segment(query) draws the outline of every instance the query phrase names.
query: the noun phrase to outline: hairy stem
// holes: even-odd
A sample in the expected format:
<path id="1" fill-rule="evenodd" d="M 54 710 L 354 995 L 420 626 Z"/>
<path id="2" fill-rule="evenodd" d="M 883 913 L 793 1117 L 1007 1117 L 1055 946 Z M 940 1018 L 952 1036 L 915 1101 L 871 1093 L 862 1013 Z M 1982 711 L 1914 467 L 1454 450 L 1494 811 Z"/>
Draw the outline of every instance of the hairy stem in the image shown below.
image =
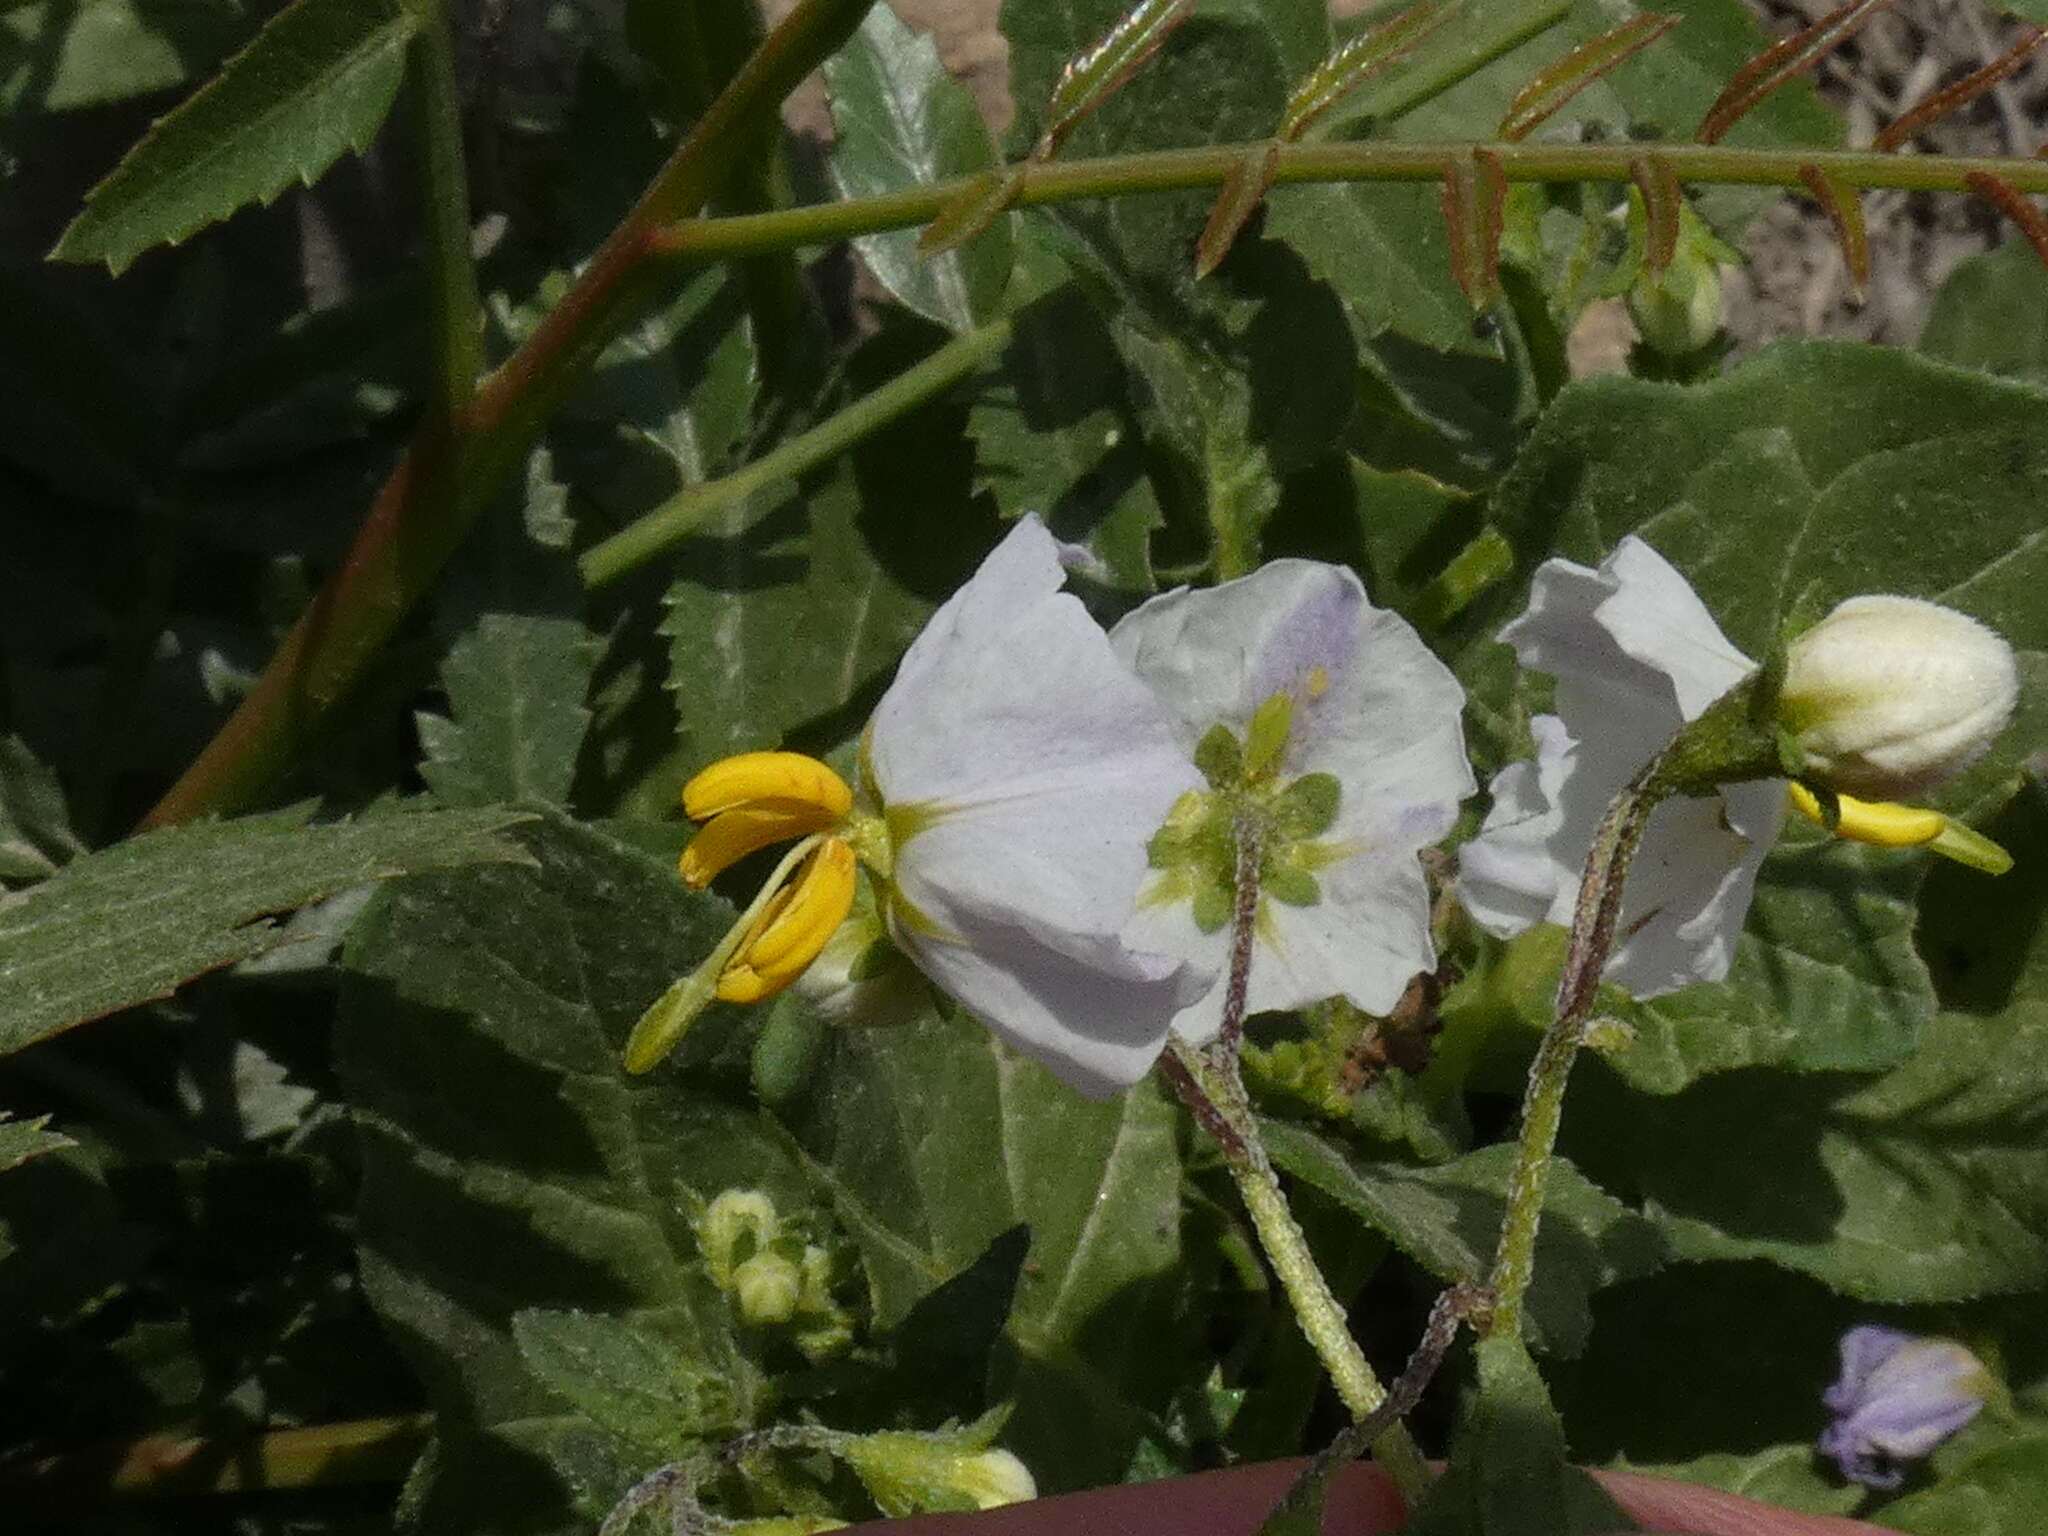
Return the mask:
<path id="1" fill-rule="evenodd" d="M 1003 350 L 1013 333 L 1013 322 L 1006 318 L 954 338 L 927 358 L 809 430 L 787 440 L 761 458 L 723 477 L 684 489 L 656 509 L 585 552 L 579 565 L 586 586 L 595 587 L 620 578 L 663 552 L 701 526 L 716 511 L 776 481 L 794 477 L 831 460 L 972 374 Z"/>
<path id="2" fill-rule="evenodd" d="M 1525 1295 L 1533 1273 L 1535 1250 L 1567 1083 L 1611 948 L 1628 870 L 1651 814 L 1669 791 L 1662 775 L 1666 761 L 1660 753 L 1612 800 L 1598 828 L 1582 875 L 1553 1021 L 1543 1037 L 1529 1072 L 1515 1162 L 1508 1185 L 1508 1204 L 1489 1281 L 1495 1300 L 1488 1331 L 1514 1336 L 1519 1332 Z"/>
<path id="3" fill-rule="evenodd" d="M 696 213 L 717 190 L 751 138 L 771 127 L 782 99 L 855 30 L 874 0 L 800 0 L 713 103 L 557 305 L 513 355 L 488 377 L 447 429 L 432 411 L 378 495 L 348 554 L 275 653 L 254 690 L 142 824 L 157 827 L 246 806 L 260 797 L 292 761 L 323 716 L 360 676 L 405 613 L 425 592 L 499 486 L 524 456 L 543 423 L 629 315 L 658 291 L 665 277 L 653 260 L 661 227 Z"/>

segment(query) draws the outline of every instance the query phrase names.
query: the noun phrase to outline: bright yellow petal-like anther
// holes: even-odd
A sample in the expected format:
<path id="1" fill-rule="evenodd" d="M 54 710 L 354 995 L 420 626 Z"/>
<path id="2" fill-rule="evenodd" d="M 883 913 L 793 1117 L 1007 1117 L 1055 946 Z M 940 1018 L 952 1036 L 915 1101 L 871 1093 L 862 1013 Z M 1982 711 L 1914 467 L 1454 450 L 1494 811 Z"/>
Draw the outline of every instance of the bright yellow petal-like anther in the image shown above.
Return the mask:
<path id="1" fill-rule="evenodd" d="M 1838 794 L 1839 819 L 1832 831 L 1838 836 L 1882 847 L 1921 847 L 1981 872 L 1998 875 L 2009 871 L 2013 862 L 2010 854 L 1997 843 L 1939 811 L 1885 802 L 1869 802 Z M 1789 801 L 1795 810 L 1824 827 L 1827 822 L 1817 795 L 1795 781 L 1788 786 Z"/>
<path id="2" fill-rule="evenodd" d="M 821 807 L 783 802 L 777 804 L 745 805 L 719 812 L 697 832 L 682 854 L 677 867 L 683 882 L 692 889 L 700 889 L 737 861 L 768 846 L 829 829 L 839 818 Z"/>
<path id="3" fill-rule="evenodd" d="M 1939 836 L 1948 820 L 1939 811 L 1887 802 L 1863 801 L 1847 795 L 1836 795 L 1840 821 L 1830 830 L 1847 839 L 1885 847 L 1908 847 L 1924 845 Z M 1795 781 L 1788 786 L 1792 807 L 1818 824 L 1827 825 L 1820 800 L 1809 789 Z"/>
<path id="4" fill-rule="evenodd" d="M 851 910 L 856 886 L 857 860 L 850 846 L 836 837 L 823 840 L 791 881 L 766 906 L 717 980 L 716 996 L 725 1001 L 751 1003 L 771 996 L 794 982 L 817 957 Z"/>
<path id="5" fill-rule="evenodd" d="M 686 815 L 701 821 L 742 805 L 762 805 L 790 809 L 810 807 L 835 820 L 846 815 L 852 807 L 851 789 L 830 767 L 816 759 L 793 752 L 765 751 L 735 755 L 708 766 L 686 784 L 681 795 Z"/>

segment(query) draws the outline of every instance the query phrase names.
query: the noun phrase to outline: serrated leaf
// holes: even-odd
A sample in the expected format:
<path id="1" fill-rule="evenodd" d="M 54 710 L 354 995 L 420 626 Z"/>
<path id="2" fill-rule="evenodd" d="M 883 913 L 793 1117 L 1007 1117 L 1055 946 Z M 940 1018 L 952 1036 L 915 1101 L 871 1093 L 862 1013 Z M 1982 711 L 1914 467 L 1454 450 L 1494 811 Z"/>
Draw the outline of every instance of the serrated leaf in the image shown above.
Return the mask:
<path id="1" fill-rule="evenodd" d="M 72 1138 L 47 1129 L 50 1116 L 45 1115 L 29 1119 L 17 1119 L 4 1110 L 0 1110 L 0 1173 L 7 1172 L 36 1157 L 74 1145 Z"/>
<path id="2" fill-rule="evenodd" d="M 0 9 L 0 115 L 62 112 L 106 104 L 187 84 L 247 36 L 250 15 L 242 0 L 37 0 Z"/>
<path id="3" fill-rule="evenodd" d="M 1040 1474 L 1042 1486 L 1084 1486 L 1111 1479 L 1126 1464 L 1148 1418 L 1174 1391 L 1189 1342 L 1163 1299 L 1171 1293 L 1180 1256 L 1180 1176 L 1175 1112 L 1149 1080 L 1108 1102 L 1085 1101 L 1040 1068 L 1015 1056 L 972 1021 L 930 1019 L 884 1031 L 851 1033 L 796 1129 L 864 1258 L 880 1327 L 903 1318 L 937 1286 L 963 1273 L 1020 1222 L 1030 1230 L 1030 1248 L 1004 1330 L 1016 1354 L 1014 1368 L 989 1382 L 990 1401 L 1016 1401 L 1003 1440 Z"/>
<path id="4" fill-rule="evenodd" d="M 1761 657 L 1793 616 L 1813 617 L 1858 591 L 1920 594 L 1981 617 L 2015 643 L 2024 679 L 2048 676 L 2048 616 L 2035 595 L 2048 576 L 2048 543 L 2037 512 L 2048 477 L 2048 439 L 2040 431 L 2048 395 L 1876 347 L 1788 342 L 1696 390 L 1620 380 L 1574 384 L 1554 402 L 1495 498 L 1492 516 L 1524 572 L 1552 553 L 1595 565 L 1624 533 L 1637 532 L 1685 573 L 1736 646 Z M 1616 1062 L 1639 1086 L 1669 1093 L 1701 1072 L 1777 1062 L 1808 1069 L 1873 1069 L 1900 1059 L 1933 1007 L 1932 987 L 1910 940 L 1917 891 L 1929 861 L 1813 840 L 1800 833 L 1768 862 L 1729 982 L 1674 992 L 1633 1014 L 1642 1038 Z M 1990 757 L 1934 798 L 1956 814 L 1995 810 L 2015 789 L 2017 762 L 2048 733 L 2048 706 L 2038 685 L 2023 681 L 2019 717 Z M 1495 666 L 1490 635 L 1522 602 L 1519 580 L 1482 599 L 1472 612 L 1473 644 L 1459 663 L 1474 700 L 1478 740 L 1527 711 Z"/>
<path id="5" fill-rule="evenodd" d="M 730 1393 L 719 1378 L 692 1366 L 677 1342 L 643 1325 L 578 1311 L 552 1311 L 536 1308 L 520 1312 L 512 1318 L 512 1333 L 528 1370 L 542 1383 L 598 1425 L 648 1457 L 671 1461 L 710 1437 L 735 1431 Z"/>
<path id="6" fill-rule="evenodd" d="M 311 183 L 345 152 L 364 150 L 394 103 L 416 22 L 395 0 L 294 0 L 202 90 L 156 124 L 97 188 L 51 252 L 52 259 L 104 263 L 117 274 L 151 246 L 179 241 L 251 203 L 268 203 L 295 182 Z"/>
<path id="7" fill-rule="evenodd" d="M 75 861 L 0 911 L 0 1052 L 11 1051 L 66 1028 L 165 995 L 187 980 L 269 950 L 286 938 L 273 916 L 358 885 L 424 871 L 525 859 L 518 846 L 497 834 L 521 818 L 501 809 L 388 814 L 340 824 L 302 826 L 278 817 L 190 825 L 146 834 Z"/>
<path id="8" fill-rule="evenodd" d="M 887 5 L 871 8 L 854 40 L 825 64 L 836 136 L 830 161 L 833 180 L 843 198 L 875 196 L 922 187 L 998 166 L 996 147 L 971 94 L 946 72 L 931 35 L 910 30 Z M 877 278 L 902 304 L 960 334 L 995 315 L 1009 280 L 1012 255 L 1011 219 L 997 217 L 966 243 L 925 258 L 918 254 L 916 231 L 899 231 L 857 238 L 854 246 Z"/>
<path id="9" fill-rule="evenodd" d="M 584 701 L 602 648 L 577 619 L 487 612 L 456 643 L 441 669 L 451 708 L 451 718 L 423 714 L 416 717 L 427 756 L 419 770 L 437 797 L 449 805 L 478 805 L 507 802 L 565 804 L 590 712 Z"/>
<path id="10" fill-rule="evenodd" d="M 1426 1169 L 1392 1163 L 1360 1164 L 1315 1133 L 1290 1122 L 1266 1121 L 1261 1129 L 1274 1164 L 1342 1203 L 1442 1281 L 1485 1279 L 1505 1208 L 1505 1190 L 1515 1148 L 1502 1143 Z M 1583 1350 L 1591 1325 L 1589 1297 L 1604 1285 L 1650 1273 L 1662 1263 L 1663 1245 L 1648 1224 L 1561 1161 L 1551 1171 L 1527 1315 L 1532 1336 L 1552 1352 L 1568 1358 Z"/>
<path id="11" fill-rule="evenodd" d="M 640 1010 L 731 921 L 722 900 L 684 892 L 671 867 L 593 829 L 551 815 L 521 831 L 535 865 L 422 878 L 382 890 L 350 935 L 339 1048 L 363 1138 L 362 1269 L 367 1292 L 412 1359 L 442 1415 L 438 1453 L 422 1494 L 429 1529 L 582 1534 L 648 1466 L 648 1454 L 614 1438 L 674 1387 L 642 1342 L 601 1350 L 579 1329 L 588 1372 L 555 1350 L 548 1365 L 575 1372 L 596 1416 L 566 1410 L 559 1382 L 533 1371 L 514 1334 L 514 1318 L 529 1308 L 597 1313 L 673 1345 L 672 1368 L 701 1376 L 726 1396 L 735 1425 L 753 1424 L 763 1383 L 742 1356 L 724 1303 L 692 1257 L 688 1204 L 734 1186 L 760 1188 L 792 1216 L 808 1203 L 807 1185 L 760 1122 L 740 1078 L 710 1069 L 736 1017 L 722 1008 L 700 1020 L 677 1068 L 635 1080 L 621 1070 L 623 1042 Z M 629 1388 L 640 1404 L 629 1414 L 619 1399 Z M 644 1365 L 604 1374 L 627 1357 Z"/>
<path id="12" fill-rule="evenodd" d="M 735 751 L 776 745 L 803 728 L 822 733 L 811 744 L 826 748 L 856 732 L 900 655 L 939 601 L 964 582 L 995 530 L 963 519 L 963 486 L 971 465 L 953 425 L 926 413 L 870 446 L 881 462 L 916 456 L 922 471 L 912 482 L 893 476 L 874 490 L 886 512 L 868 511 L 854 464 L 842 463 L 809 496 L 781 501 L 773 491 L 725 508 L 703 538 L 688 542 L 662 627 L 672 644 L 670 678 L 683 733 L 682 754 L 691 768 Z"/>

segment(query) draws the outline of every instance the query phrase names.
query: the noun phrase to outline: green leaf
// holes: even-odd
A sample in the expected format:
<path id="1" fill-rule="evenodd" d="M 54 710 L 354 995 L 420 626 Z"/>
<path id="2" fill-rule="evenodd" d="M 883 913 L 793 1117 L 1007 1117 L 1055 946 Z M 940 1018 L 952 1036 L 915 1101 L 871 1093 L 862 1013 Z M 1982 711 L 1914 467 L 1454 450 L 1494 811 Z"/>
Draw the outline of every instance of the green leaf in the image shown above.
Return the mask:
<path id="1" fill-rule="evenodd" d="M 2030 1536 L 2048 1527 L 2048 1434 L 2037 1434 L 2008 1442 L 1974 1458 L 1942 1478 L 1938 1485 L 1886 1505 L 1880 1514 L 1886 1527 L 1923 1536 Z"/>
<path id="2" fill-rule="evenodd" d="M 1442 1281 L 1485 1278 L 1505 1209 L 1505 1188 L 1516 1148 L 1505 1142 L 1426 1169 L 1396 1164 L 1359 1164 L 1305 1126 L 1266 1120 L 1261 1130 L 1274 1164 L 1338 1200 Z M 1568 1358 L 1584 1349 L 1591 1323 L 1589 1296 L 1605 1285 L 1651 1273 L 1663 1260 L 1663 1245 L 1647 1223 L 1561 1160 L 1552 1170 L 1527 1309 L 1532 1334 L 1547 1350 Z"/>
<path id="3" fill-rule="evenodd" d="M 1472 313 L 1450 277 L 1450 252 L 1433 185 L 1386 186 L 1352 183 L 1280 188 L 1271 198 L 1267 233 L 1297 246 L 1315 274 L 1333 284 L 1367 337 L 1390 329 L 1438 351 L 1495 357 L 1499 347 L 1471 334 Z M 1616 7 L 1597 0 L 1514 0 L 1472 8 L 1422 41 L 1397 69 L 1343 98 L 1313 129 L 1311 136 L 1349 137 L 1369 127 L 1397 139 L 1436 142 L 1488 139 L 1521 90 L 1538 74 L 1616 25 Z M 1653 9 L 1683 17 L 1671 34 L 1584 90 L 1544 126 L 1541 136 L 1564 135 L 1581 123 L 1621 138 L 1656 129 L 1664 137 L 1686 139 L 1734 70 L 1769 41 L 1741 0 L 1661 0 Z M 1841 125 L 1803 82 L 1772 97 L 1746 119 L 1734 137 L 1754 143 L 1824 145 L 1840 141 Z M 1703 191 L 1700 209 L 1723 233 L 1734 233 L 1767 201 L 1751 189 L 1722 188 Z M 1473 63 L 1519 37 L 1529 38 L 1473 72 Z"/>
<path id="4" fill-rule="evenodd" d="M 1448 1468 L 1406 1529 L 1413 1536 L 1570 1536 L 1574 1533 L 1609 1533 L 1632 1528 L 1628 1518 L 1588 1475 L 1568 1464 L 1564 1430 L 1531 1357 L 1518 1339 L 1498 1336 L 1481 1339 L 1474 1350 L 1479 1374 L 1476 1399 L 1454 1445 Z"/>
<path id="5" fill-rule="evenodd" d="M 2042 1105 L 2048 1101 L 2048 1015 L 2036 998 L 2003 1017 L 1939 1016 L 1925 1029 L 1919 1049 L 1896 1069 L 1874 1081 L 1835 1075 L 1792 1077 L 1749 1070 L 1712 1077 L 1644 1112 L 1639 1102 L 1590 1071 L 1568 1118 L 1563 1139 L 1575 1158 L 1624 1197 L 1643 1200 L 1680 1259 L 1761 1258 L 1813 1276 L 1846 1295 L 1870 1302 L 1949 1302 L 2048 1285 L 2048 1139 L 2042 1135 Z"/>
<path id="6" fill-rule="evenodd" d="M 976 445 L 976 474 L 1007 520 L 1037 511 L 1060 538 L 1088 545 L 1119 587 L 1142 592 L 1153 590 L 1149 537 L 1163 523 L 1145 460 L 1144 444 L 1121 358 L 1076 286 L 1067 283 L 1019 312 L 1013 337 L 992 374 L 985 376 L 968 416 L 968 430 Z"/>
<path id="7" fill-rule="evenodd" d="M 0 883 L 25 883 L 41 880 L 54 873 L 62 863 L 86 851 L 72 830 L 63 790 L 55 775 L 17 735 L 0 735 Z"/>
<path id="8" fill-rule="evenodd" d="M 254 818 L 155 831 L 75 861 L 0 912 L 0 1052 L 11 1051 L 74 1025 L 169 994 L 187 980 L 273 949 L 288 937 L 270 918 L 351 887 L 423 871 L 524 860 L 517 846 L 497 834 L 520 817 L 501 809 L 386 814 L 345 823 L 303 827 L 283 818 Z"/>
<path id="9" fill-rule="evenodd" d="M 2048 471 L 2043 392 L 1875 347 L 1822 342 L 1782 344 L 1701 388 L 1618 380 L 1576 383 L 1558 396 L 1495 497 L 1491 520 L 1514 548 L 1519 577 L 1553 553 L 1595 565 L 1626 532 L 1640 534 L 1689 578 L 1732 641 L 1753 657 L 1765 655 L 1787 623 L 1860 591 L 1918 593 L 1975 615 L 2005 633 L 2019 651 L 2023 679 L 2048 677 L 2048 612 L 2035 597 L 2048 572 L 2038 509 Z M 1899 1059 L 1934 1006 L 1931 983 L 1910 942 L 1915 901 L 1930 860 L 1833 843 L 1797 831 L 1768 863 L 1728 982 L 1679 991 L 1628 1012 L 1641 1037 L 1616 1063 L 1639 1087 L 1669 1093 L 1701 1073 L 1777 1062 L 1808 1070 L 1871 1069 Z M 1501 753 L 1528 710 L 1488 636 L 1524 601 L 1521 579 L 1489 594 L 1473 607 L 1460 663 L 1481 726 L 1474 738 Z M 2028 680 L 2017 721 L 1987 760 L 1931 798 L 1954 813 L 1987 814 L 2017 786 L 2017 759 L 2048 730 L 2048 696 Z"/>
<path id="10" fill-rule="evenodd" d="M 772 492 L 723 509 L 704 537 L 685 544 L 680 577 L 669 591 L 663 631 L 672 641 L 670 676 L 683 731 L 682 757 L 691 768 L 736 751 L 772 746 L 794 737 L 822 750 L 852 736 L 934 606 L 964 582 L 996 533 L 962 505 L 969 462 L 953 421 L 928 411 L 873 440 L 851 463 L 841 462 L 809 495 L 782 499 Z M 872 508 L 863 492 L 860 464 L 898 465 L 912 458 L 921 465 L 917 477 L 888 474 L 874 485 Z"/>
<path id="11" fill-rule="evenodd" d="M 996 146 L 970 92 L 946 73 L 931 35 L 912 31 L 885 5 L 870 10 L 854 40 L 826 63 L 825 72 L 837 137 L 830 160 L 833 179 L 843 198 L 867 197 L 923 187 L 998 165 Z M 1001 215 L 971 241 L 928 259 L 919 256 L 916 231 L 899 231 L 856 239 L 855 248 L 883 286 L 909 308 L 961 334 L 994 316 L 1009 280 L 1012 257 L 1012 219 Z"/>
<path id="12" fill-rule="evenodd" d="M 157 123 L 89 197 L 50 255 L 53 259 L 104 263 L 117 274 L 153 245 L 177 242 L 252 202 L 267 204 L 295 181 L 310 184 L 346 151 L 363 151 L 393 105 L 416 22 L 395 0 L 294 0 L 202 90 Z"/>
<path id="13" fill-rule="evenodd" d="M 46 1129 L 50 1117 L 46 1115 L 24 1120 L 15 1118 L 5 1110 L 0 1110 L 0 1173 L 7 1172 L 36 1157 L 74 1145 L 72 1138 Z"/>
<path id="14" fill-rule="evenodd" d="M 1739 1453 L 1719 1452 L 1681 1463 L 1643 1466 L 1631 1465 L 1629 1470 L 1727 1491 L 1773 1506 L 1809 1514 L 1847 1516 L 1855 1512 L 1865 1496 L 1861 1486 L 1843 1483 L 1831 1470 L 1824 1472 L 1812 1442 L 1774 1445 L 1758 1451 Z"/>
<path id="15" fill-rule="evenodd" d="M 2016 237 L 1989 251 L 1975 254 L 1957 266 L 1937 291 L 1918 345 L 1922 352 L 1937 359 L 2039 384 L 2048 384 L 2048 273 L 2028 242 Z"/>
<path id="16" fill-rule="evenodd" d="M 736 1431 L 729 1390 L 721 1379 L 692 1366 L 676 1341 L 644 1325 L 581 1312 L 529 1309 L 513 1316 L 512 1331 L 523 1361 L 534 1377 L 614 1436 L 651 1458 L 675 1459 L 711 1436 Z"/>
<path id="17" fill-rule="evenodd" d="M 0 9 L 0 116 L 60 112 L 106 104 L 186 85 L 248 36 L 249 14 L 242 0 L 37 0 Z"/>
<path id="18" fill-rule="evenodd" d="M 1193 9 L 1192 0 L 1139 0 L 1125 8 L 1123 0 L 1117 0 L 1113 21 L 1095 38 L 1065 60 L 1047 102 L 1042 142 L 1047 153 L 1055 151 L 1084 117 L 1097 110 L 1129 81 L 1164 44 L 1172 31 L 1186 21 Z"/>
<path id="19" fill-rule="evenodd" d="M 1030 1248 L 1005 1327 L 1015 1360 L 989 1383 L 990 1399 L 1016 1401 L 1003 1438 L 1050 1487 L 1089 1486 L 1119 1477 L 1150 1418 L 1178 1386 L 1188 1344 L 1169 1305 L 1180 1257 L 1180 1177 L 1175 1112 L 1149 1080 L 1106 1102 L 1085 1101 L 1036 1065 L 1020 1060 L 971 1021 L 930 1019 L 884 1031 L 848 1033 L 812 1103 L 792 1121 L 867 1268 L 878 1327 L 893 1326 L 936 1287 L 968 1270 L 1018 1222 L 1030 1229 Z"/>
<path id="20" fill-rule="evenodd" d="M 535 865 L 415 879 L 380 891 L 350 935 L 339 1049 L 363 1137 L 362 1272 L 369 1295 L 414 1362 L 441 1417 L 439 1451 L 425 1493 L 425 1529 L 582 1533 L 647 1466 L 663 1400 L 727 1403 L 732 1424 L 756 1423 L 763 1383 L 740 1354 L 725 1304 L 694 1260 L 688 1206 L 732 1186 L 764 1189 L 784 1212 L 804 1207 L 808 1189 L 749 1104 L 743 1078 L 716 1066 L 735 1016 L 721 1008 L 701 1019 L 676 1069 L 629 1079 L 619 1061 L 638 1012 L 731 921 L 724 902 L 683 891 L 670 867 L 587 827 L 551 816 L 521 831 Z M 515 1318 L 533 1308 L 602 1314 L 615 1322 L 527 1319 L 515 1337 Z M 678 1438 L 701 1431 L 701 1419 L 674 1425 Z"/>
<path id="21" fill-rule="evenodd" d="M 602 646 L 575 619 L 487 613 L 457 642 L 443 666 L 443 683 L 449 694 L 452 718 L 421 714 L 417 721 L 428 756 L 420 771 L 439 800 L 451 805 L 481 805 L 508 801 L 564 804 L 590 713 L 583 701 Z"/>

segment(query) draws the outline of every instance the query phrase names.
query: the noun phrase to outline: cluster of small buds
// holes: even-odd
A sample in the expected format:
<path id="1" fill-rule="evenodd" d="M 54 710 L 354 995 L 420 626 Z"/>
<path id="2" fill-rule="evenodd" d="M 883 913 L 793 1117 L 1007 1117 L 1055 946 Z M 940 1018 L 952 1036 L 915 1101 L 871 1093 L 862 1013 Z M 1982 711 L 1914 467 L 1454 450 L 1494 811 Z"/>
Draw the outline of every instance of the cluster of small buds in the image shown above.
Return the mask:
<path id="1" fill-rule="evenodd" d="M 732 1189 L 722 1192 L 696 1216 L 693 1225 L 708 1276 L 731 1299 L 741 1324 L 756 1330 L 788 1330 L 791 1341 L 810 1359 L 822 1359 L 838 1353 L 852 1341 L 851 1320 L 832 1298 L 832 1260 L 828 1250 L 786 1229 L 769 1195 L 760 1189 Z"/>

